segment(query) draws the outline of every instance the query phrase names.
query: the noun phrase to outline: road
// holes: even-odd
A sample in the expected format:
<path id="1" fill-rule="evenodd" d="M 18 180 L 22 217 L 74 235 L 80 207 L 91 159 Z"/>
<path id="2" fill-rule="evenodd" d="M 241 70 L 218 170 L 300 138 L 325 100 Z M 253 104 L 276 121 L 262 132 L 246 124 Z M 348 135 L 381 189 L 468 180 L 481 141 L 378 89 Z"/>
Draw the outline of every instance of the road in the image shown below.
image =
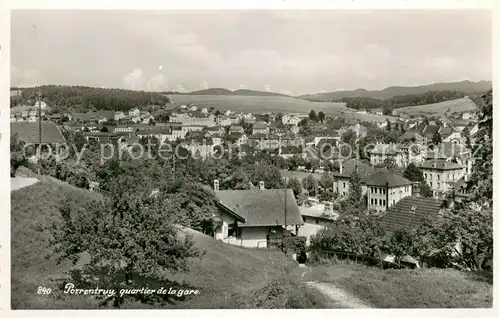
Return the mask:
<path id="1" fill-rule="evenodd" d="M 11 178 L 11 192 L 14 191 L 18 190 L 25 187 L 32 185 L 38 182 L 39 182 L 39 180 L 35 178 L 15 177 L 16 178 Z"/>
<path id="2" fill-rule="evenodd" d="M 347 293 L 343 290 L 330 283 L 316 282 L 312 281 L 310 282 L 306 282 L 305 284 L 315 289 L 323 294 L 327 297 L 334 303 L 338 304 L 340 307 L 345 308 L 361 309 L 366 308 L 372 308 L 361 300 Z"/>

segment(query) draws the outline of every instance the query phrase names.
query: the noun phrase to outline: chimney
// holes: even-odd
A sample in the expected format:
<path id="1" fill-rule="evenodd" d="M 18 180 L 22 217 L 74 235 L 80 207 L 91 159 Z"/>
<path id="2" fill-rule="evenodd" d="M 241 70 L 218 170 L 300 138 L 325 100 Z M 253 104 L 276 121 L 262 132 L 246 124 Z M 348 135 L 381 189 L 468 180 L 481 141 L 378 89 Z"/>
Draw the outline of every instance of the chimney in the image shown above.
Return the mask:
<path id="1" fill-rule="evenodd" d="M 265 188 L 264 181 L 259 181 L 259 189 L 261 190 L 265 190 Z"/>
<path id="2" fill-rule="evenodd" d="M 219 191 L 219 182 L 218 180 L 214 180 L 214 191 Z"/>

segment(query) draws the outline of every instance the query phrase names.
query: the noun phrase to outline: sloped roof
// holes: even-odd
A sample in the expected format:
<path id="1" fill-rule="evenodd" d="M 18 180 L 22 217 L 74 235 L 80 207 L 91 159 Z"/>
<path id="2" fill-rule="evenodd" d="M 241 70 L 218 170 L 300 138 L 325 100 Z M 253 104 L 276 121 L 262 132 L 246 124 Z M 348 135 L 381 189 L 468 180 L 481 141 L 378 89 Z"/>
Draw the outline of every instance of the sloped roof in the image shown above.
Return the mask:
<path id="1" fill-rule="evenodd" d="M 448 127 L 444 127 L 439 131 L 441 132 L 439 132 L 443 139 L 444 138 L 445 138 L 449 136 L 454 132 L 453 129 L 454 128 Z"/>
<path id="2" fill-rule="evenodd" d="M 418 197 L 405 197 L 387 210 L 385 215 L 381 222 L 383 227 L 388 231 L 394 231 L 398 229 L 410 229 L 415 228 L 421 225 L 424 218 L 429 217 L 434 220 L 439 216 L 439 212 L 443 206 L 444 202 L 443 201 L 430 198 Z M 414 207 L 414 211 L 412 211 L 412 207 Z"/>
<path id="3" fill-rule="evenodd" d="M 376 144 L 374 148 L 369 151 L 369 153 L 378 154 L 382 154 L 387 155 L 392 154 L 396 154 L 401 151 L 399 150 L 397 145 L 389 144 Z"/>
<path id="4" fill-rule="evenodd" d="M 254 124 L 252 128 L 255 129 L 267 129 L 268 127 L 268 126 L 265 122 L 259 121 Z"/>
<path id="5" fill-rule="evenodd" d="M 283 170 L 285 169 L 281 170 L 280 169 L 280 173 L 283 178 L 288 178 L 288 179 L 292 178 L 296 178 L 299 180 L 300 180 L 309 176 L 310 175 L 312 175 L 316 180 L 320 180 L 322 175 L 321 173 L 315 173 L 296 171 Z"/>
<path id="6" fill-rule="evenodd" d="M 427 125 L 423 132 L 423 135 L 430 136 L 432 136 L 439 131 L 440 127 L 436 125 Z"/>
<path id="7" fill-rule="evenodd" d="M 420 168 L 426 169 L 447 170 L 455 170 L 464 168 L 464 166 L 462 165 L 451 162 L 449 162 L 445 160 L 437 160 L 433 159 L 431 160 L 427 160 L 421 164 Z"/>
<path id="8" fill-rule="evenodd" d="M 334 172 L 333 174 L 338 177 L 346 177 L 350 178 L 352 173 L 357 169 L 360 178 L 363 178 L 373 173 L 374 169 L 373 167 L 361 161 L 354 158 L 342 162 L 342 173 L 338 172 Z"/>
<path id="9" fill-rule="evenodd" d="M 455 191 L 461 190 L 463 186 L 465 186 L 467 182 L 466 182 L 464 177 L 462 177 L 462 178 L 455 182 L 455 183 L 453 187 Z"/>
<path id="10" fill-rule="evenodd" d="M 35 122 L 18 122 L 14 123 L 11 123 L 10 127 L 11 135 L 18 134 L 19 139 L 27 143 L 34 143 L 38 144 L 39 140 L 39 123 Z M 65 143 L 66 141 L 57 126 L 52 122 L 41 122 L 42 130 L 42 143 L 47 143 L 51 144 L 58 143 Z"/>
<path id="11" fill-rule="evenodd" d="M 386 186 L 391 187 L 396 187 L 405 185 L 409 185 L 413 184 L 413 182 L 393 172 L 384 169 L 375 172 L 362 180 L 369 186 L 379 186 L 384 187 Z"/>
<path id="12" fill-rule="evenodd" d="M 406 132 L 398 138 L 398 141 L 402 142 L 407 141 L 414 139 L 417 141 L 419 141 L 423 140 L 423 137 L 419 134 L 416 132 L 412 131 L 408 131 Z"/>
<path id="13" fill-rule="evenodd" d="M 262 226 L 273 226 L 285 224 L 285 189 L 267 189 L 263 190 L 255 189 L 250 190 L 228 190 L 216 191 L 215 195 L 221 205 L 245 219 L 245 222 L 237 222 L 240 227 Z M 300 225 L 304 223 L 301 216 L 292 189 L 286 189 L 286 225 Z"/>
<path id="14" fill-rule="evenodd" d="M 243 130 L 243 127 L 239 125 L 231 125 L 229 129 L 229 131 L 239 131 Z"/>

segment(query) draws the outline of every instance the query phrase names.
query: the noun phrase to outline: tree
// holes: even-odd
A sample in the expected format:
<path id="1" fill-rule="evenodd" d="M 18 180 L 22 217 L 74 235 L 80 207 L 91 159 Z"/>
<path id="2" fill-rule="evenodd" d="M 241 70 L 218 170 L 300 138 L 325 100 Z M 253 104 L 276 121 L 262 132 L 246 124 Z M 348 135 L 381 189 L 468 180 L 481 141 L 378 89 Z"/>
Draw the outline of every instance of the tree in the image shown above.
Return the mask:
<path id="1" fill-rule="evenodd" d="M 325 118 L 325 115 L 321 110 L 318 114 L 318 118 L 321 123 L 323 123 Z"/>
<path id="2" fill-rule="evenodd" d="M 354 170 L 351 174 L 350 179 L 350 183 L 348 197 L 347 201 L 349 205 L 353 206 L 354 208 L 358 208 L 362 206 L 362 194 L 361 179 L 357 170 Z"/>
<path id="3" fill-rule="evenodd" d="M 244 190 L 248 189 L 249 183 L 249 179 L 243 169 L 237 169 L 228 177 L 223 180 L 221 184 L 223 188 L 233 190 Z"/>
<path id="4" fill-rule="evenodd" d="M 154 122 L 153 118 L 150 118 L 148 124 L 154 126 L 155 124 L 155 120 Z"/>
<path id="5" fill-rule="evenodd" d="M 391 122 L 387 119 L 386 123 L 387 123 L 386 129 L 388 130 L 386 131 L 391 131 Z"/>
<path id="6" fill-rule="evenodd" d="M 407 179 L 414 182 L 423 182 L 425 181 L 424 176 L 422 170 L 417 167 L 414 163 L 410 163 L 403 173 L 403 176 Z"/>
<path id="7" fill-rule="evenodd" d="M 296 198 L 298 197 L 298 195 L 302 193 L 302 186 L 298 179 L 296 178 L 290 178 L 288 181 L 287 188 L 291 188 Z"/>
<path id="8" fill-rule="evenodd" d="M 312 109 L 309 113 L 309 116 L 308 117 L 311 121 L 316 122 L 318 121 L 318 118 L 316 112 L 313 110 Z"/>
<path id="9" fill-rule="evenodd" d="M 342 135 L 341 139 L 343 142 L 348 144 L 352 147 L 355 145 L 357 138 L 356 132 L 350 129 L 349 129 Z"/>
<path id="10" fill-rule="evenodd" d="M 390 250 L 395 257 L 399 265 L 402 257 L 409 255 L 414 251 L 413 240 L 414 242 L 413 236 L 411 232 L 405 229 L 398 229 L 389 236 L 389 240 L 388 245 Z"/>
<path id="11" fill-rule="evenodd" d="M 103 132 L 109 132 L 109 129 L 105 126 L 103 126 L 100 131 Z"/>
<path id="12" fill-rule="evenodd" d="M 316 194 L 316 180 L 311 173 L 307 177 L 302 179 L 302 185 L 304 189 L 308 191 L 309 195 L 311 195 L 311 196 Z"/>
<path id="13" fill-rule="evenodd" d="M 433 192 L 430 187 L 426 182 L 421 182 L 418 184 L 419 190 L 419 192 L 422 197 L 432 198 L 433 196 Z"/>
<path id="14" fill-rule="evenodd" d="M 432 142 L 434 145 L 438 145 L 442 142 L 442 138 L 440 134 L 438 133 L 440 132 L 436 132 L 433 136 L 432 138 Z"/>
<path id="15" fill-rule="evenodd" d="M 475 202 L 481 207 L 493 207 L 492 199 L 493 185 L 493 147 L 492 143 L 493 139 L 492 132 L 493 120 L 492 89 L 482 96 L 482 99 L 477 101 L 478 109 L 479 129 L 476 134 L 477 142 L 477 147 L 474 151 L 475 160 L 472 169 L 472 173 L 467 184 L 466 189 L 469 194 L 466 202 Z"/>
<path id="16" fill-rule="evenodd" d="M 15 176 L 16 172 L 19 167 L 27 164 L 27 159 L 25 155 L 24 150 L 25 143 L 19 139 L 17 132 L 16 134 L 12 135 L 10 139 L 10 159 L 11 177 Z"/>
<path id="17" fill-rule="evenodd" d="M 75 209 L 68 201 L 61 207 L 60 212 L 63 221 L 61 225 L 56 224 L 57 229 L 53 243 L 59 256 L 58 262 L 69 260 L 76 264 L 81 254 L 86 252 L 90 257 L 90 262 L 77 269 L 71 271 L 72 283 L 81 288 L 95 288 L 97 280 L 99 285 L 118 291 L 101 302 L 102 306 L 111 301 L 114 308 L 122 307 L 126 298 L 137 300 L 144 303 L 163 303 L 169 300 L 170 295 L 148 294 L 125 294 L 121 297 L 118 292 L 122 289 L 142 289 L 145 285 L 152 289 L 167 285 L 180 286 L 170 280 L 171 274 L 180 271 L 189 271 L 188 260 L 193 257 L 202 257 L 202 252 L 194 248 L 194 243 L 190 236 L 179 237 L 179 231 L 173 224 L 171 216 L 174 212 L 170 207 L 152 197 L 145 197 L 129 192 L 123 191 L 102 202 L 89 202 L 85 209 Z"/>

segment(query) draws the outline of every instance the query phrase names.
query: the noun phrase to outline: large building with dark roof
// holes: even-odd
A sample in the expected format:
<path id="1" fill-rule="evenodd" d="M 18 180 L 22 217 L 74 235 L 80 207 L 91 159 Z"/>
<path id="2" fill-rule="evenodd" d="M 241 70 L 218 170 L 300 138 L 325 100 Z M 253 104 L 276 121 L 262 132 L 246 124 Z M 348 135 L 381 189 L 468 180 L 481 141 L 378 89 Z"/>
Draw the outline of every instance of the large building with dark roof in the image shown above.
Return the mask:
<path id="1" fill-rule="evenodd" d="M 278 235 L 286 229 L 292 232 L 296 233 L 299 226 L 303 225 L 304 223 L 292 190 L 290 189 L 265 189 L 262 181 L 258 189 L 246 190 L 219 190 L 219 183 L 215 179 L 214 184 L 215 196 L 217 200 L 217 205 L 219 210 L 220 226 L 216 229 L 215 238 L 229 244 L 250 247 L 267 247 L 270 236 Z"/>
<path id="2" fill-rule="evenodd" d="M 371 166 L 359 160 L 353 158 L 345 161 L 341 161 L 339 165 L 339 172 L 333 172 L 333 192 L 337 193 L 341 196 L 345 196 L 349 193 L 351 176 L 355 170 L 361 179 L 362 180 L 371 174 L 375 170 Z M 366 186 L 362 181 L 362 194 L 364 195 L 367 190 Z"/>
<path id="3" fill-rule="evenodd" d="M 411 196 L 412 194 L 413 182 L 397 174 L 386 169 L 382 169 L 365 178 L 363 181 L 366 185 L 367 189 L 367 197 L 368 209 L 380 212 L 385 211 L 405 197 Z"/>
<path id="4" fill-rule="evenodd" d="M 409 230 L 418 228 L 423 223 L 425 219 L 434 220 L 438 218 L 440 213 L 446 206 L 445 201 L 421 197 L 413 197 L 409 196 L 402 199 L 387 210 L 385 215 L 382 220 L 382 225 L 386 231 L 392 232 L 401 229 Z"/>

